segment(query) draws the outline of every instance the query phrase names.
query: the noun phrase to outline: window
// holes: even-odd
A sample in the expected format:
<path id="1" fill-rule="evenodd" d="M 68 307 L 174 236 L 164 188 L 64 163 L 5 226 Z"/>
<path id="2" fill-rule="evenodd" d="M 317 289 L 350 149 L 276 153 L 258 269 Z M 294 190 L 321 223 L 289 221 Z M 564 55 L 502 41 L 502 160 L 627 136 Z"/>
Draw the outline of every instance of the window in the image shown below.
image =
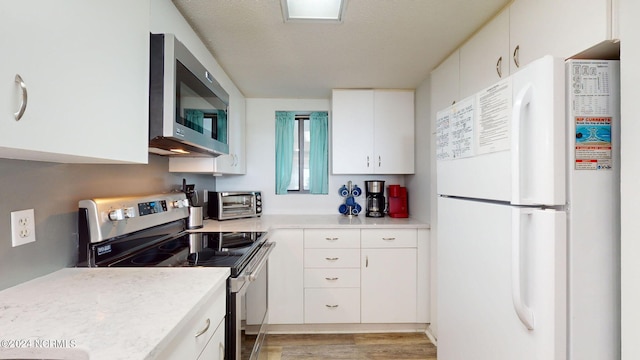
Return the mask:
<path id="1" fill-rule="evenodd" d="M 328 194 L 328 146 L 327 142 L 328 122 L 327 112 L 287 112 L 277 111 L 276 116 L 276 194 L 304 193 L 319 194 Z"/>

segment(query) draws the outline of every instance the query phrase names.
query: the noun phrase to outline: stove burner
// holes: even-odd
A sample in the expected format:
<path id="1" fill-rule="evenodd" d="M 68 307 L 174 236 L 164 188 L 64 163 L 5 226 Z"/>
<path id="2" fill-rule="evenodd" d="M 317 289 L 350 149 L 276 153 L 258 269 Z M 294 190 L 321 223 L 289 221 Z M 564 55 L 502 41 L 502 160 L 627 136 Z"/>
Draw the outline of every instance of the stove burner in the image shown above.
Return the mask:
<path id="1" fill-rule="evenodd" d="M 173 250 L 184 248 L 185 246 L 181 240 L 182 239 L 175 239 L 170 241 L 169 241 L 162 244 L 158 247 L 159 250 L 172 252 Z"/>

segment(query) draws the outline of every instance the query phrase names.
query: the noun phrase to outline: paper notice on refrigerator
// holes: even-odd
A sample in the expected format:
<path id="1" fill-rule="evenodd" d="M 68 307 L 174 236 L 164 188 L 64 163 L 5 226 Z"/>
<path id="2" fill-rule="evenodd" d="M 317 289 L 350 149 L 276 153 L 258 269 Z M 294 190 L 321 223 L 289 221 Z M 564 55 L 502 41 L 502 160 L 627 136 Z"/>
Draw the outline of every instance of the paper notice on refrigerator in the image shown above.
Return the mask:
<path id="1" fill-rule="evenodd" d="M 474 109 L 475 97 L 469 97 L 452 106 L 452 113 L 450 123 L 450 137 L 451 155 L 453 159 L 469 157 L 474 155 Z"/>
<path id="2" fill-rule="evenodd" d="M 510 149 L 510 119 L 512 106 L 512 97 L 511 78 L 507 78 L 484 90 L 477 95 L 478 106 L 477 117 L 478 121 L 476 134 L 477 154 L 483 154 L 506 150 Z"/>
<path id="3" fill-rule="evenodd" d="M 609 64 L 603 61 L 585 61 L 573 64 L 571 68 L 571 83 L 572 99 L 570 105 L 574 114 L 575 128 L 575 170 L 612 170 L 612 143 L 611 128 L 613 105 L 611 98 L 612 94 Z"/>
<path id="4" fill-rule="evenodd" d="M 451 108 L 447 108 L 447 109 L 437 112 L 436 117 L 436 160 L 449 160 L 451 157 L 451 151 L 449 135 L 450 127 Z"/>

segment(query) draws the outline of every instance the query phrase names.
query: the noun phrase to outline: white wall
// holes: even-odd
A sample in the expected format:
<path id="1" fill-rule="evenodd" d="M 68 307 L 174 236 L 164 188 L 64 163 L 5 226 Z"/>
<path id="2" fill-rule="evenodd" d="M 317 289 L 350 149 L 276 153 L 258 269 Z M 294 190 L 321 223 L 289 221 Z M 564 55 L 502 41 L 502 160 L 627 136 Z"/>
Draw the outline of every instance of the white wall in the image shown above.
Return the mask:
<path id="1" fill-rule="evenodd" d="M 431 184 L 430 153 L 431 140 L 430 121 L 430 77 L 429 77 L 421 83 L 415 92 L 415 173 L 412 175 L 406 175 L 406 182 L 407 190 L 411 195 L 411 200 L 409 204 L 409 210 L 412 217 L 428 223 L 430 222 L 431 212 L 430 206 L 431 202 L 430 190 Z"/>
<path id="2" fill-rule="evenodd" d="M 275 195 L 275 111 L 326 111 L 330 113 L 331 103 L 329 99 L 246 99 L 246 128 L 247 174 L 239 176 L 225 176 L 217 178 L 216 187 L 218 191 L 231 190 L 259 190 L 263 192 L 265 214 L 338 214 L 338 206 L 344 201 L 338 194 L 338 189 L 349 180 L 363 188 L 365 180 L 382 180 L 386 181 L 385 185 L 394 184 L 404 185 L 404 176 L 329 175 L 329 195 L 296 194 L 292 195 Z M 364 195 L 355 200 L 365 209 Z"/>
<path id="3" fill-rule="evenodd" d="M 640 329 L 638 325 L 640 321 L 640 279 L 640 244 L 638 232 L 638 204 L 640 200 L 640 188 L 637 180 L 640 176 L 640 162 L 637 157 L 640 153 L 640 143 L 637 136 L 640 132 L 640 117 L 637 104 L 640 94 L 640 66 L 640 25 L 638 21 L 640 14 L 640 2 L 636 0 L 620 0 L 621 75 L 621 116 L 622 120 L 621 147 L 621 268 L 622 301 L 621 325 L 622 337 L 622 360 L 640 359 Z"/>

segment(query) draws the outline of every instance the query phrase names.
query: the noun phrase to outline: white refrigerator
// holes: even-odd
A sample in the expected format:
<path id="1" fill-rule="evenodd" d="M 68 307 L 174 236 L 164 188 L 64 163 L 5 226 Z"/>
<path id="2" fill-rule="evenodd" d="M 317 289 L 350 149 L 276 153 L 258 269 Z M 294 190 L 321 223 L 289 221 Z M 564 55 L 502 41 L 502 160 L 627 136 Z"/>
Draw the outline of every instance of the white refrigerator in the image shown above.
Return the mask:
<path id="1" fill-rule="evenodd" d="M 599 360 L 620 359 L 619 209 L 620 138 L 619 95 L 619 61 L 569 60 L 545 57 L 531 63 L 508 78 L 439 112 L 437 116 L 437 171 L 438 215 L 437 240 L 438 360 Z"/>

